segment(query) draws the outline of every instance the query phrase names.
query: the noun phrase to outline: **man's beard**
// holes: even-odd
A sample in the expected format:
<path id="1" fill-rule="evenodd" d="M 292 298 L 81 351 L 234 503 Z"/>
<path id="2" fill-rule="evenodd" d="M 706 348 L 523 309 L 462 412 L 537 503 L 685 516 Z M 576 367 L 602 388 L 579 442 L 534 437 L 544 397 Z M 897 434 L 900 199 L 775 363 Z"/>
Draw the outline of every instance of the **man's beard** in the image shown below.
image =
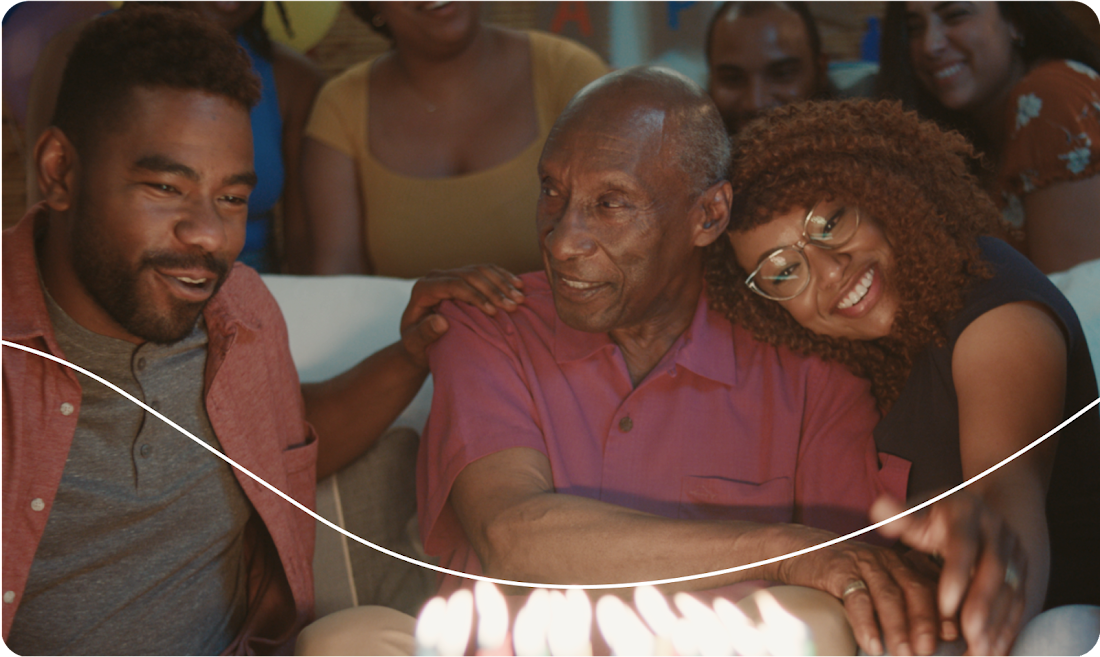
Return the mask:
<path id="1" fill-rule="evenodd" d="M 77 277 L 96 303 L 130 334 L 147 341 L 159 344 L 170 344 L 189 336 L 208 301 L 213 298 L 225 280 L 231 264 L 208 253 L 183 254 L 164 251 L 151 251 L 143 253 L 137 266 L 132 268 L 122 258 L 115 255 L 108 238 L 104 238 L 89 219 L 77 210 L 72 233 L 72 258 Z M 142 289 L 141 276 L 146 269 L 186 269 L 202 267 L 217 275 L 213 292 L 205 301 L 193 302 L 168 297 L 171 307 L 165 312 L 159 311 L 148 289 Z"/>

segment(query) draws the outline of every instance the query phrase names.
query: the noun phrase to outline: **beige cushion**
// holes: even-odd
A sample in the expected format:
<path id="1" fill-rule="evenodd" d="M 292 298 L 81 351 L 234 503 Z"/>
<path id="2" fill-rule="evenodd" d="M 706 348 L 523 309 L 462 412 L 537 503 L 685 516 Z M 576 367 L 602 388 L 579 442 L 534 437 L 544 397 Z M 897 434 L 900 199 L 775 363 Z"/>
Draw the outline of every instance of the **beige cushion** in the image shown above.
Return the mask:
<path id="1" fill-rule="evenodd" d="M 361 538 L 403 555 L 434 563 L 424 553 L 417 529 L 416 516 L 415 466 L 418 443 L 418 434 L 407 428 L 394 428 L 385 433 L 370 451 L 342 470 L 319 483 L 318 496 L 318 513 Z M 374 550 L 327 527 L 319 525 L 314 563 L 315 576 L 318 581 L 316 607 L 318 617 L 354 605 L 384 605 L 415 615 L 436 587 L 435 572 Z M 339 582 L 342 586 L 321 586 L 321 581 Z"/>
<path id="2" fill-rule="evenodd" d="M 334 276 L 328 277 L 264 275 L 263 279 L 281 307 L 288 329 L 291 352 L 302 382 L 319 381 L 334 376 L 399 338 L 399 321 L 415 281 L 371 276 Z M 339 472 L 318 483 L 317 506 L 318 514 L 364 539 L 408 556 L 424 557 L 416 529 L 415 464 L 418 439 L 430 408 L 431 378 L 391 428 L 369 452 Z M 317 522 L 314 567 L 317 617 L 356 605 L 382 604 L 415 615 L 436 584 L 436 573 L 373 550 Z"/>

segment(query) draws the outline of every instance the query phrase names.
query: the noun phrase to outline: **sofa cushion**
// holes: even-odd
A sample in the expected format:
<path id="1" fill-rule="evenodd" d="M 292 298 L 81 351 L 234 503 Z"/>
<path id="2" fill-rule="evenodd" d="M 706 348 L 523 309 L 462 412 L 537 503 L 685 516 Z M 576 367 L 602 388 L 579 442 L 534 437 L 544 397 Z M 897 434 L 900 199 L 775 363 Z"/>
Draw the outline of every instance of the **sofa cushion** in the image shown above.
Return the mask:
<path id="1" fill-rule="evenodd" d="M 399 339 L 399 321 L 415 281 L 371 276 L 309 277 L 266 275 L 262 277 L 281 307 L 288 329 L 291 353 L 303 383 L 324 380 L 342 372 L 383 347 Z M 371 450 L 340 471 L 317 484 L 317 513 L 361 538 L 407 556 L 426 560 L 416 529 L 415 466 L 418 441 L 430 407 L 431 383 L 430 377 L 416 398 Z M 436 586 L 436 573 L 377 551 L 318 523 L 314 561 L 316 613 L 320 616 L 356 605 L 377 604 L 392 607 L 414 615 Z"/>

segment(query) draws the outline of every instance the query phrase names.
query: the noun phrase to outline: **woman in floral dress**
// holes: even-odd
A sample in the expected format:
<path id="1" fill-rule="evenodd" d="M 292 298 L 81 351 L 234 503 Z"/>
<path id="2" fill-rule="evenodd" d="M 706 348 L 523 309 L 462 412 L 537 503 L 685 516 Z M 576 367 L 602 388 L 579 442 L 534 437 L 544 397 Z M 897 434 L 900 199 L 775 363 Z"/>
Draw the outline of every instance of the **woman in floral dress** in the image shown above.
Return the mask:
<path id="1" fill-rule="evenodd" d="M 1008 221 L 1020 230 L 1014 244 L 1045 273 L 1059 272 L 1100 257 L 1100 93 L 1100 50 L 1052 2 L 910 2 L 888 3 L 882 43 L 883 57 L 879 91 L 968 136 L 985 154 L 991 170 L 986 172 L 986 187 Z"/>

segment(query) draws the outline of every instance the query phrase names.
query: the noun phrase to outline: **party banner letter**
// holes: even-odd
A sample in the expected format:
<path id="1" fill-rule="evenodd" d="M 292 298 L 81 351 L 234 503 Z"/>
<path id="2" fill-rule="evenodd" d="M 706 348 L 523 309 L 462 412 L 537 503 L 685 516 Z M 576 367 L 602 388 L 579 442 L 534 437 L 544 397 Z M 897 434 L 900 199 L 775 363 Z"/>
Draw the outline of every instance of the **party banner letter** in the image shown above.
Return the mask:
<path id="1" fill-rule="evenodd" d="M 669 30 L 680 30 L 680 12 L 690 7 L 695 4 L 695 0 L 669 0 Z"/>
<path id="2" fill-rule="evenodd" d="M 550 27 L 551 32 L 560 34 L 566 23 L 571 22 L 576 22 L 581 36 L 589 36 L 593 33 L 586 1 L 567 1 L 558 3 L 556 11 Z"/>

